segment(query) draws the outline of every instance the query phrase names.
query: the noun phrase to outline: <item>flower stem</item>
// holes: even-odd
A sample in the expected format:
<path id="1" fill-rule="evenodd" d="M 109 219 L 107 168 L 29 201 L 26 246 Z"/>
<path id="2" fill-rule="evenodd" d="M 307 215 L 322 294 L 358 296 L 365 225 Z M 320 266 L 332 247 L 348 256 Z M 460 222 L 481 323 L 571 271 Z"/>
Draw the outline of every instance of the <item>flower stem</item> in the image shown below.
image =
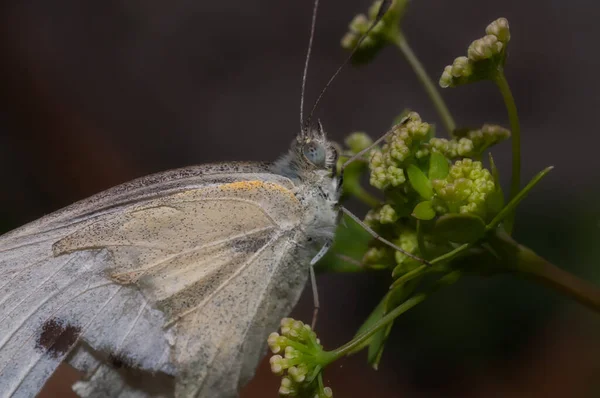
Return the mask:
<path id="1" fill-rule="evenodd" d="M 402 33 L 398 33 L 393 38 L 393 43 L 398 47 L 405 57 L 422 84 L 425 90 L 433 103 L 435 108 L 439 115 L 445 128 L 449 134 L 452 134 L 456 127 L 456 125 L 450 112 L 434 83 L 429 76 L 421 63 L 409 45 L 405 37 Z"/>
<path id="2" fill-rule="evenodd" d="M 516 106 L 511 90 L 505 76 L 502 68 L 499 68 L 495 74 L 494 81 L 499 89 L 504 100 L 508 115 L 511 132 L 512 148 L 512 170 L 510 194 L 510 199 L 512 199 L 519 193 L 520 189 L 521 159 L 521 143 L 520 124 Z M 515 211 L 512 211 L 510 215 L 505 219 L 504 226 L 507 232 L 511 233 L 514 225 L 515 217 Z"/>
<path id="3" fill-rule="evenodd" d="M 449 252 L 437 257 L 431 261 L 429 262 L 432 264 L 441 263 L 447 261 L 448 263 L 451 259 L 452 260 L 474 245 L 473 243 L 465 243 L 460 246 L 456 248 Z"/>
<path id="4" fill-rule="evenodd" d="M 596 312 L 600 314 L 600 287 L 594 285 L 568 272 L 557 267 L 528 248 L 518 243 L 500 228 L 493 233 L 489 235 L 489 242 L 496 251 L 503 258 L 505 263 L 510 265 L 512 269 L 527 277 L 542 283 L 586 306 Z"/>
<path id="5" fill-rule="evenodd" d="M 342 346 L 332 351 L 328 352 L 328 364 L 350 353 L 378 331 L 386 326 L 397 317 L 423 301 L 427 298 L 427 294 L 421 293 L 410 298 L 383 317 L 366 331 L 349 342 Z"/>

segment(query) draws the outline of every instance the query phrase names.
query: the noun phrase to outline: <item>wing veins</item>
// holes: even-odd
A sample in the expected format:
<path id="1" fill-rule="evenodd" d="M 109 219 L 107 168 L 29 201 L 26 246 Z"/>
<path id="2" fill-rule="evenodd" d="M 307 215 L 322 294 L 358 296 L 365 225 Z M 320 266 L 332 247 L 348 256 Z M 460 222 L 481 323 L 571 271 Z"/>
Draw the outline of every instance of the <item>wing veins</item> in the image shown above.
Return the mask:
<path id="1" fill-rule="evenodd" d="M 18 308 L 18 306 L 28 299 L 50 280 L 56 276 L 61 270 L 71 263 L 75 259 L 71 258 L 66 261 L 53 273 L 49 276 L 40 284 L 36 288 L 31 291 L 20 301 L 16 304 L 14 308 L 7 313 L 1 320 L 0 318 L 0 323 L 2 322 Z M 0 344 L 0 349 L 2 346 Z"/>
<path id="2" fill-rule="evenodd" d="M 120 285 L 115 292 L 103 305 L 82 330 L 80 337 L 86 331 L 89 326 L 96 318 L 108 304 L 117 294 L 121 289 Z M 23 382 L 26 377 L 34 366 L 40 361 L 44 354 L 41 354 L 31 367 L 29 367 L 28 371 L 21 375 L 18 381 L 18 383 L 9 396 L 10 397 Z M 54 311 L 44 322 L 45 323 L 68 303 L 67 302 Z M 36 333 L 34 331 L 25 342 L 26 345 Z M 80 338 L 78 337 L 76 342 L 72 345 L 71 349 L 75 346 L 77 342 Z M 5 368 L 5 366 L 0 370 L 0 375 Z M 14 354 L 10 359 L 11 361 L 14 357 Z M 97 286 L 93 288 L 101 287 L 102 286 Z M 81 292 L 76 295 L 77 297 Z M 65 353 L 65 355 L 69 353 Z"/>
<path id="3" fill-rule="evenodd" d="M 235 278 L 239 276 L 247 267 L 255 261 L 259 254 L 263 252 L 265 249 L 278 240 L 284 235 L 280 234 L 271 239 L 271 240 L 250 256 L 251 257 L 228 278 L 219 284 L 219 286 L 207 297 L 194 307 L 189 309 L 178 315 L 173 319 L 166 322 L 164 327 L 166 328 L 170 326 L 189 314 L 201 308 L 211 299 L 219 292 L 223 289 L 225 285 Z"/>
<path id="4" fill-rule="evenodd" d="M 215 353 L 212 357 L 210 361 L 211 364 L 218 355 L 223 346 L 225 339 L 221 339 Z M 241 341 L 245 341 L 246 336 L 248 333 L 252 325 L 252 321 L 248 326 L 247 326 L 242 335 Z M 259 304 L 262 302 L 268 287 L 268 284 L 261 293 L 260 298 L 258 302 Z M 204 378 L 202 382 L 199 386 L 198 392 L 204 384 L 207 378 Z M 281 238 L 281 236 L 274 240 L 274 243 Z M 279 258 L 279 262 L 283 256 L 283 254 Z M 263 248 L 269 245 L 267 243 Z M 254 320 L 255 313 L 252 320 Z M 286 251 L 281 251 L 283 253 Z"/>
<path id="5" fill-rule="evenodd" d="M 154 263 L 142 268 L 139 268 L 125 272 L 111 275 L 111 278 L 121 278 L 125 276 L 134 274 L 141 271 L 143 272 L 136 277 L 132 283 L 138 280 L 150 270 L 164 264 L 165 263 L 180 256 L 195 252 L 196 251 L 216 246 L 225 243 L 261 232 L 267 231 L 275 227 L 264 227 L 262 228 L 257 228 L 248 232 L 243 233 L 204 245 L 194 247 L 184 251 L 172 254 Z"/>

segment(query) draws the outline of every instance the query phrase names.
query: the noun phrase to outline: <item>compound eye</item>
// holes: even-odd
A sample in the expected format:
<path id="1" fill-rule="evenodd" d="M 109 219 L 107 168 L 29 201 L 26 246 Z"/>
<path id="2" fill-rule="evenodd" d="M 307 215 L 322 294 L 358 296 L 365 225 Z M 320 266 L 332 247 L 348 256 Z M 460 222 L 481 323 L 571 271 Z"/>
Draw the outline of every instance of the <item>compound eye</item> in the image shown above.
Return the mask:
<path id="1" fill-rule="evenodd" d="M 324 147 L 318 144 L 313 141 L 306 143 L 303 147 L 303 154 L 306 159 L 311 163 L 316 166 L 324 166 L 325 164 L 326 152 Z"/>

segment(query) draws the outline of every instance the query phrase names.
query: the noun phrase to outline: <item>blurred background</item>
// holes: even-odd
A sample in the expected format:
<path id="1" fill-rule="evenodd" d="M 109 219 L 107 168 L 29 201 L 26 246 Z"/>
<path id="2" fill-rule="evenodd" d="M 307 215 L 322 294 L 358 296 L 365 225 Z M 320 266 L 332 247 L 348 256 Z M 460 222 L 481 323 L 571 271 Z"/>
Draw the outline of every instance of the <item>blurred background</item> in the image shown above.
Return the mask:
<path id="1" fill-rule="evenodd" d="M 300 82 L 313 0 L 127 1 L 30 0 L 0 4 L 0 227 L 3 232 L 122 182 L 154 172 L 199 163 L 236 160 L 273 160 L 283 152 L 298 129 Z M 512 33 L 507 70 L 522 120 L 524 181 L 549 164 L 557 167 L 519 208 L 516 237 L 558 265 L 600 284 L 600 207 L 598 203 L 600 168 L 596 113 L 600 107 L 597 40 L 600 36 L 600 4 L 587 0 L 502 0 L 420 0 L 411 2 L 402 26 L 413 48 L 436 82 L 445 65 L 464 53 L 471 41 L 482 36 L 486 25 L 500 15 L 509 19 Z M 326 373 L 326 382 L 338 397 L 372 396 L 389 397 L 600 397 L 600 317 L 533 283 L 508 276 L 489 279 L 466 278 L 398 319 L 378 371 L 370 369 L 363 353 L 334 364 Z M 340 142 L 352 131 L 363 130 L 377 137 L 405 107 L 417 110 L 426 121 L 439 121 L 417 79 L 398 51 L 389 47 L 368 67 L 346 69 L 331 88 L 318 113 L 331 137 Z M 347 342 L 386 291 L 390 281 L 387 272 L 356 275 L 320 275 L 319 282 L 322 306 L 318 333 L 327 349 Z M 307 87 L 308 105 L 346 55 L 338 44 L 352 16 L 369 8 L 369 0 L 322 0 Z M 493 85 L 484 83 L 442 91 L 459 126 L 476 126 L 486 122 L 507 125 L 504 103 Z M 243 392 L 243 398 L 275 396 L 279 382 L 263 362 L 257 376 Z M 48 384 L 42 397 L 70 397 L 69 386 L 79 375 L 65 366 Z M 493 148 L 506 182 L 510 174 L 509 143 Z M 311 292 L 308 288 L 293 316 L 308 320 L 312 311 Z"/>

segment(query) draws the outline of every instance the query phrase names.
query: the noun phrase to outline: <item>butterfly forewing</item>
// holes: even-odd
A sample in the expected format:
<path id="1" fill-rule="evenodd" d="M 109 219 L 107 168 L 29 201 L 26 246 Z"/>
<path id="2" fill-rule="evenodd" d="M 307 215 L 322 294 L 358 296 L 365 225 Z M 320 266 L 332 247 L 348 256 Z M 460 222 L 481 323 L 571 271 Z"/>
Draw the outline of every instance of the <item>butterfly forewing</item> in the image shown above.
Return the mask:
<path id="1" fill-rule="evenodd" d="M 306 270 L 291 261 L 297 253 L 294 240 L 302 214 L 302 207 L 290 189 L 294 187 L 288 179 L 268 172 L 263 165 L 245 165 L 195 167 L 156 175 L 110 190 L 22 228 L 0 238 L 0 320 L 0 391 L 2 396 L 33 396 L 57 365 L 76 347 L 73 355 L 79 356 L 82 344 L 103 361 L 116 358 L 129 367 L 176 376 L 178 395 L 192 393 L 207 397 L 210 391 L 236 392 L 239 384 L 250 377 L 264 347 L 264 335 L 295 303 L 306 279 Z M 99 365 L 85 370 L 102 380 L 111 369 Z M 93 391 L 94 384 L 85 386 Z"/>

